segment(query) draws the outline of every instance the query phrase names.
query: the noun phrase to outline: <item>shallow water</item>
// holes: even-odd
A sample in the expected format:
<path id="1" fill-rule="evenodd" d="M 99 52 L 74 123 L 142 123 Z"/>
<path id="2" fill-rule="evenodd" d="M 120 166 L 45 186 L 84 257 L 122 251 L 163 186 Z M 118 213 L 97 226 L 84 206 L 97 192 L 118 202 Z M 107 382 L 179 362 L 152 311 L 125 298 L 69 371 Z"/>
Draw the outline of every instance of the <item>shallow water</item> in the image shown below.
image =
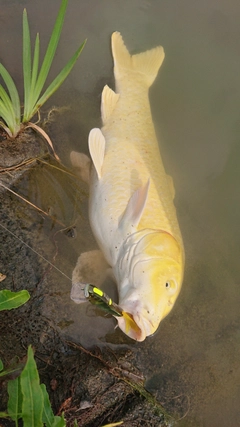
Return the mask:
<path id="1" fill-rule="evenodd" d="M 51 130 L 56 149 L 64 164 L 69 165 L 69 154 L 72 149 L 87 152 L 87 136 L 90 129 L 100 125 L 100 96 L 102 88 L 106 83 L 113 87 L 112 60 L 110 50 L 110 34 L 119 29 L 131 53 L 142 51 L 160 44 L 164 46 L 166 57 L 160 73 L 150 93 L 153 117 L 161 144 L 161 151 L 167 171 L 173 176 L 176 190 L 175 201 L 186 250 L 186 267 L 183 288 L 174 310 L 162 323 L 156 335 L 141 344 L 134 344 L 114 330 L 115 320 L 96 315 L 95 308 L 86 304 L 80 307 L 69 300 L 71 281 L 52 268 L 50 274 L 51 289 L 47 298 L 43 314 L 54 320 L 63 333 L 84 345 L 105 343 L 130 345 L 136 352 L 137 362 L 147 379 L 146 387 L 156 394 L 165 407 L 180 417 L 179 426 L 230 427 L 240 426 L 240 376 L 239 353 L 240 348 L 239 241 L 240 237 L 239 224 L 240 199 L 239 190 L 240 170 L 239 166 L 240 150 L 239 138 L 240 84 L 239 80 L 240 58 L 239 2 L 232 0 L 195 1 L 119 0 L 70 0 L 63 34 L 51 75 L 53 76 L 87 36 L 88 42 L 77 64 L 68 79 L 48 104 L 68 107 L 67 111 L 57 114 Z M 83 194 L 88 190 L 83 185 L 79 191 L 65 184 L 65 176 L 33 173 L 28 184 L 23 181 L 20 190 L 32 200 L 47 209 L 67 226 L 76 225 L 77 236 L 72 238 L 62 232 L 55 234 L 61 227 L 48 221 L 38 228 L 39 245 L 37 249 L 52 262 L 57 247 L 56 266 L 70 278 L 79 254 L 96 247 L 87 219 L 87 199 Z M 60 1 L 1 1 L 0 59 L 8 68 L 21 88 L 21 16 L 23 7 L 27 7 L 31 28 L 34 33 L 40 29 L 41 46 L 46 46 Z"/>

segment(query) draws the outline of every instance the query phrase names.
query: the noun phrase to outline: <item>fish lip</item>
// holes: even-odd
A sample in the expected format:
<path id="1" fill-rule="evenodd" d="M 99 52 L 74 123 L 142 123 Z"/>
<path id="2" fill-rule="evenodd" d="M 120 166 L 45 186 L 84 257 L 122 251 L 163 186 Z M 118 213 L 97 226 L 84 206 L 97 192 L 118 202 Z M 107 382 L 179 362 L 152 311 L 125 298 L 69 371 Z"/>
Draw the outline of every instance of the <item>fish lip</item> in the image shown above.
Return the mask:
<path id="1" fill-rule="evenodd" d="M 149 329 L 153 328 L 152 322 L 147 319 L 142 319 L 142 317 L 138 314 L 133 314 L 126 311 L 125 313 L 132 318 L 132 319 L 135 323 L 138 329 L 134 331 L 134 328 L 130 328 L 127 332 L 126 324 L 126 320 L 122 317 L 118 317 L 117 319 L 118 321 L 118 325 L 123 332 L 132 339 L 136 341 L 141 342 L 145 340 L 147 336 L 151 335 L 154 333 Z"/>
<path id="2" fill-rule="evenodd" d="M 130 328 L 127 332 L 126 329 L 126 322 L 124 318 L 125 317 L 118 317 L 117 319 L 119 328 L 129 337 L 134 340 L 140 342 L 145 340 L 146 336 L 145 331 L 141 331 L 143 330 L 137 325 L 138 326 L 138 330 L 136 331 L 132 328 Z M 133 318 L 132 314 L 125 312 L 129 315 Z"/>

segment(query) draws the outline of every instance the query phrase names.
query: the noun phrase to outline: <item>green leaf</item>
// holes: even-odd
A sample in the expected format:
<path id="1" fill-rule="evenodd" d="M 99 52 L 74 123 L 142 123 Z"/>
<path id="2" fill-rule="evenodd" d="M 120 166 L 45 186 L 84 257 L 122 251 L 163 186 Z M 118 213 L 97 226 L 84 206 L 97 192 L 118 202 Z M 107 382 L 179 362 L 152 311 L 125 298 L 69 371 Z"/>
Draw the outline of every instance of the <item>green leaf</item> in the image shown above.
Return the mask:
<path id="1" fill-rule="evenodd" d="M 40 386 L 43 394 L 44 402 L 43 413 L 42 420 L 44 424 L 48 427 L 65 427 L 66 423 L 63 414 L 60 418 L 60 416 L 54 416 L 51 406 L 48 393 L 47 392 L 45 384 L 41 384 Z"/>
<path id="2" fill-rule="evenodd" d="M 48 393 L 47 392 L 45 384 L 41 384 L 40 386 L 42 391 L 44 403 L 43 410 L 43 414 L 42 419 L 43 423 L 45 423 L 47 427 L 52 427 L 54 420 L 54 415 L 51 406 Z"/>
<path id="3" fill-rule="evenodd" d="M 20 376 L 20 381 L 23 398 L 22 405 L 22 418 L 24 423 L 24 427 L 42 427 L 42 421 L 43 409 L 44 401 L 41 387 L 40 387 L 38 371 L 31 346 L 28 346 L 28 357 L 27 362 Z"/>
<path id="4" fill-rule="evenodd" d="M 28 101 L 30 96 L 31 80 L 31 44 L 30 33 L 27 15 L 26 9 L 24 9 L 23 14 L 23 68 L 24 90 L 24 116 L 25 114 L 25 110 L 28 106 L 27 100 Z"/>
<path id="5" fill-rule="evenodd" d="M 17 378 L 13 380 L 9 380 L 7 385 L 8 389 L 9 400 L 8 401 L 8 413 L 12 420 L 15 421 L 16 427 L 18 424 L 17 420 L 21 417 L 22 407 L 22 395 L 20 381 L 20 377 Z"/>
<path id="6" fill-rule="evenodd" d="M 86 42 L 86 40 L 85 40 L 78 49 L 73 56 L 61 71 L 58 75 L 48 87 L 47 89 L 42 96 L 38 101 L 34 109 L 34 115 L 40 107 L 45 103 L 60 86 L 64 81 L 71 71 L 76 62 L 84 47 Z"/>
<path id="7" fill-rule="evenodd" d="M 18 292 L 12 292 L 8 290 L 1 290 L 0 293 L 0 311 L 3 310 L 10 310 L 14 308 L 16 308 L 22 305 L 29 300 L 30 296 L 27 290 L 23 290 Z"/>
<path id="8" fill-rule="evenodd" d="M 66 8 L 69 0 L 62 0 L 60 8 L 53 30 L 47 49 L 38 77 L 34 91 L 34 97 L 33 102 L 30 109 L 33 109 L 39 97 L 44 85 L 48 75 L 56 50 L 60 37 L 65 16 Z"/>
<path id="9" fill-rule="evenodd" d="M 4 368 L 4 366 L 2 361 L 0 358 L 0 370 L 1 372 Z"/>

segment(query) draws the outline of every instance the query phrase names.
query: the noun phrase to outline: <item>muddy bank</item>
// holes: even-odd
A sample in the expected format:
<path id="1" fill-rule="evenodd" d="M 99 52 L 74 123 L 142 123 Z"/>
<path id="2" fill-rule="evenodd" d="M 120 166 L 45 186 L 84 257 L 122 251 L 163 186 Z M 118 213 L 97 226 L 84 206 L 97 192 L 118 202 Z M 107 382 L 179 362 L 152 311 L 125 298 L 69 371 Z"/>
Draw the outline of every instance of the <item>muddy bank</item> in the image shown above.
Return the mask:
<path id="1" fill-rule="evenodd" d="M 137 367 L 134 353 L 127 344 L 112 346 L 103 345 L 101 349 L 96 346 L 86 349 L 77 341 L 67 334 L 64 328 L 64 322 L 71 322 L 71 316 L 66 314 L 61 324 L 46 314 L 46 304 L 50 295 L 56 302 L 56 311 L 58 298 L 51 275 L 52 268 L 38 253 L 54 263 L 58 255 L 52 235 L 64 227 L 39 213 L 7 191 L 0 194 L 0 215 L 1 219 L 0 236 L 1 247 L 0 260 L 0 270 L 7 278 L 0 283 L 1 289 L 7 288 L 13 290 L 28 289 L 32 298 L 23 306 L 15 310 L 0 313 L 0 355 L 6 368 L 17 359 L 24 363 L 28 345 L 32 344 L 35 350 L 35 358 L 38 366 L 41 381 L 45 383 L 49 393 L 54 412 L 58 414 L 64 411 L 67 421 L 67 425 L 72 426 L 75 418 L 79 426 L 92 427 L 123 420 L 125 426 L 166 426 L 173 425 L 173 419 L 167 416 L 160 404 L 144 389 L 144 377 Z M 6 409 L 7 402 L 6 381 L 2 381 L 0 391 L 0 411 Z M 34 169 L 29 170 L 12 187 L 17 191 L 21 187 L 25 180 L 29 181 L 29 176 L 43 166 L 39 165 Z M 66 220 L 63 209 L 59 209 L 58 216 L 62 222 Z M 72 178 L 64 178 L 68 189 L 73 185 Z M 3 419 L 2 426 L 15 424 Z M 64 240 L 72 239 L 71 234 L 64 234 Z M 66 288 L 66 299 L 69 294 L 69 288 Z M 40 232 L 45 227 L 45 235 Z M 55 208 L 55 220 L 58 212 Z"/>

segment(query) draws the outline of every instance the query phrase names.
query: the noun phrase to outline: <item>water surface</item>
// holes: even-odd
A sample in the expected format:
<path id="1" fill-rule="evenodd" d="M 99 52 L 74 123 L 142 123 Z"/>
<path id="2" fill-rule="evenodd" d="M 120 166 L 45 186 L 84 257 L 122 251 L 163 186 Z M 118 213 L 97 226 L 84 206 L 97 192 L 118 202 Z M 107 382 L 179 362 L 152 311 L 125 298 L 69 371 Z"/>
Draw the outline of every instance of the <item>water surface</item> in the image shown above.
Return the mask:
<path id="1" fill-rule="evenodd" d="M 162 323 L 156 336 L 136 345 L 114 330 L 115 320 L 96 316 L 96 309 L 87 305 L 79 307 L 69 300 L 70 280 L 55 270 L 50 271 L 52 286 L 43 312 L 55 321 L 65 334 L 85 345 L 120 342 L 127 343 L 136 351 L 136 359 L 147 379 L 146 385 L 168 409 L 180 417 L 179 426 L 228 427 L 240 426 L 240 367 L 239 362 L 240 340 L 239 250 L 240 172 L 239 164 L 240 154 L 239 132 L 240 90 L 239 74 L 240 64 L 240 3 L 234 0 L 215 0 L 211 1 L 175 0 L 70 0 L 64 29 L 51 76 L 55 74 L 84 39 L 88 41 L 83 53 L 69 78 L 43 111 L 52 106 L 66 106 L 68 110 L 58 114 L 51 128 L 54 144 L 64 164 L 69 165 L 69 153 L 73 149 L 87 153 L 87 136 L 90 129 L 100 125 L 100 94 L 105 83 L 113 87 L 112 61 L 110 49 L 110 34 L 116 30 L 121 32 L 130 51 L 134 53 L 162 44 L 167 56 L 150 94 L 152 112 L 167 172 L 173 176 L 176 190 L 175 201 L 186 250 L 186 267 L 183 288 L 174 310 Z M 55 235 L 57 225 L 44 225 L 39 233 L 43 253 L 53 261 L 56 240 L 58 248 L 56 264 L 69 278 L 80 253 L 96 248 L 87 219 L 87 199 L 84 195 L 87 190 L 84 186 L 78 191 L 69 186 L 64 187 L 64 176 L 44 177 L 53 186 L 42 185 L 41 198 L 32 190 L 36 184 L 36 175 L 34 181 L 22 188 L 34 200 L 49 207 L 67 226 L 76 225 L 77 237 L 73 239 L 62 232 Z M 17 83 L 21 87 L 21 18 L 23 6 L 27 9 L 33 33 L 40 31 L 42 48 L 46 47 L 60 1 L 2 1 L 1 16 L 0 58 L 11 72 Z M 43 176 L 38 175 L 37 182 L 43 184 Z M 61 200 L 65 208 L 60 208 Z"/>

